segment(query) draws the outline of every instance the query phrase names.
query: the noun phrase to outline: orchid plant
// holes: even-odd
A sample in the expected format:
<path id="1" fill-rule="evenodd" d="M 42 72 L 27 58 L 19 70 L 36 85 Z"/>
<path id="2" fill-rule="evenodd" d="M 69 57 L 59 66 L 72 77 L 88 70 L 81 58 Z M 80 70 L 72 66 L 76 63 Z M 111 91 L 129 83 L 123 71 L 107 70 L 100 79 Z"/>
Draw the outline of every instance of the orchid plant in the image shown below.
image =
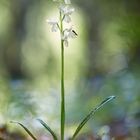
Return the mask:
<path id="1" fill-rule="evenodd" d="M 49 19 L 48 18 L 47 23 L 51 25 L 51 30 L 52 32 L 56 32 L 59 31 L 60 35 L 61 53 L 61 110 L 61 119 L 60 124 L 61 128 L 60 133 L 60 139 L 63 140 L 65 139 L 65 91 L 64 72 L 64 53 L 65 47 L 68 47 L 69 45 L 69 39 L 73 39 L 73 38 L 77 37 L 77 35 L 76 30 L 75 32 L 72 26 L 68 27 L 70 28 L 65 28 L 64 26 L 64 22 L 66 22 L 68 24 L 72 21 L 71 16 L 71 15 L 74 11 L 74 9 L 71 5 L 71 0 L 53 0 L 53 1 L 58 3 L 59 17 L 59 19 Z M 74 140 L 79 133 L 82 128 L 95 113 L 98 110 L 111 100 L 115 98 L 115 96 L 110 96 L 105 99 L 92 110 L 81 122 L 78 126 L 73 135 L 73 136 L 69 139 Z M 41 119 L 37 119 L 50 133 L 52 136 L 54 140 L 59 140 L 59 138 L 57 134 L 42 120 Z M 37 140 L 37 138 L 32 134 L 30 130 L 21 123 L 19 122 L 12 121 L 12 123 L 16 123 L 20 125 L 31 137 L 33 140 Z"/>

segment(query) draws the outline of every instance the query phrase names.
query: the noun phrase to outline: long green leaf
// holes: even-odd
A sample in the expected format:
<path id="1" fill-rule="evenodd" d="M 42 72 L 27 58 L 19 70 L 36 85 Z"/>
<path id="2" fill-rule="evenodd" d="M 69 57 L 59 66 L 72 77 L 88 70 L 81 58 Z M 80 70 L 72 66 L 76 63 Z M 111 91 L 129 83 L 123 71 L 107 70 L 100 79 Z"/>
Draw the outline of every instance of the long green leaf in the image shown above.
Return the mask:
<path id="1" fill-rule="evenodd" d="M 11 123 L 15 123 L 20 125 L 32 138 L 33 140 L 37 140 L 37 138 L 31 133 L 29 129 L 25 127 L 22 123 L 13 121 L 11 121 Z"/>
<path id="2" fill-rule="evenodd" d="M 116 97 L 114 96 L 110 96 L 108 97 L 104 100 L 91 111 L 81 122 L 77 128 L 71 139 L 72 140 L 75 138 L 82 128 L 94 114 L 94 113 L 102 107 L 107 103 Z"/>
<path id="3" fill-rule="evenodd" d="M 53 137 L 54 140 L 58 140 L 57 136 L 56 135 L 52 130 L 45 122 L 40 119 L 36 119 L 50 132 Z"/>

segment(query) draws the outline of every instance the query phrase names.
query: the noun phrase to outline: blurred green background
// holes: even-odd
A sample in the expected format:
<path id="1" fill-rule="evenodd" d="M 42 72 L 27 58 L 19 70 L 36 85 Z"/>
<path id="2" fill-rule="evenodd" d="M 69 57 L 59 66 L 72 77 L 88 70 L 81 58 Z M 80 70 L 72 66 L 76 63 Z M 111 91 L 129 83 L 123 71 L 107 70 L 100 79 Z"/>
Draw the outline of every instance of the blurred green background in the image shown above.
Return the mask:
<path id="1" fill-rule="evenodd" d="M 118 140 L 129 139 L 140 139 L 140 0 L 73 0 L 72 3 L 75 9 L 75 13 L 71 16 L 73 20 L 72 24 L 79 36 L 75 39 L 70 41 L 69 47 L 65 48 L 65 59 L 66 107 L 66 112 L 67 136 L 69 137 L 74 131 L 77 125 L 84 116 L 103 99 L 110 95 L 114 95 L 118 98 L 107 105 L 94 116 L 89 122 L 83 130 L 83 138 L 92 139 L 91 136 L 95 135 L 106 126 L 110 127 L 110 135 Z M 28 126 L 39 136 L 44 135 L 45 132 L 42 127 L 35 119 L 40 118 L 44 119 L 53 128 L 59 132 L 60 106 L 60 44 L 58 33 L 52 33 L 49 25 L 47 25 L 46 19 L 50 18 L 53 16 L 58 16 L 58 12 L 54 3 L 50 0 L 0 0 L 0 131 L 1 137 L 4 127 L 4 132 L 11 133 L 18 131 L 19 127 L 9 123 L 10 120 L 16 120 L 22 122 Z"/>

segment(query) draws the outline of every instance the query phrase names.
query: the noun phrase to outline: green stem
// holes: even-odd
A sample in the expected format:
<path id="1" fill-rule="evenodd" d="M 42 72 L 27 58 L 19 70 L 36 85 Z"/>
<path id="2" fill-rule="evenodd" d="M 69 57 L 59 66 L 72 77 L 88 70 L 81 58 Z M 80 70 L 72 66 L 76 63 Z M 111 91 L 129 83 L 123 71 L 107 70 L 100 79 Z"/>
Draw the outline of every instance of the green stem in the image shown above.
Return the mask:
<path id="1" fill-rule="evenodd" d="M 65 124 L 65 97 L 64 82 L 64 42 L 61 38 L 61 140 L 64 140 Z M 60 13 L 60 36 L 64 35 L 63 34 L 63 21 L 61 11 Z"/>

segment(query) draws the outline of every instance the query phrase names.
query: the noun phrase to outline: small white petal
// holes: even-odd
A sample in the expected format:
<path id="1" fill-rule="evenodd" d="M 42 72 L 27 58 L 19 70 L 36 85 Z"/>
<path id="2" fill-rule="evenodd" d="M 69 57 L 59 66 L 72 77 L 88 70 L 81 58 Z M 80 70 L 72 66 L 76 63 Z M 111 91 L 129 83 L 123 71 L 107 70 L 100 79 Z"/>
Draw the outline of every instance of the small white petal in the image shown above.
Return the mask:
<path id="1" fill-rule="evenodd" d="M 65 2 L 65 4 L 71 4 L 71 0 L 64 0 Z"/>
<path id="2" fill-rule="evenodd" d="M 68 40 L 64 40 L 64 44 L 67 48 L 68 46 Z"/>
<path id="3" fill-rule="evenodd" d="M 63 5 L 60 6 L 60 11 L 65 15 L 70 15 L 74 12 L 74 8 L 72 7 L 67 6 Z"/>
<path id="4" fill-rule="evenodd" d="M 67 28 L 64 32 L 64 38 L 68 38 L 69 36 L 69 32 Z"/>
<path id="5" fill-rule="evenodd" d="M 55 19 L 47 19 L 46 22 L 51 25 L 56 24 L 59 22 Z"/>
<path id="6" fill-rule="evenodd" d="M 66 23 L 70 23 L 71 21 L 71 17 L 69 15 L 65 15 L 64 20 Z"/>
<path id="7" fill-rule="evenodd" d="M 61 38 L 64 42 L 64 44 L 67 48 L 68 44 L 68 40 L 71 38 L 75 38 L 77 35 L 77 34 L 72 28 L 72 27 L 68 29 L 66 29 L 63 31 L 63 35 L 61 35 Z"/>
<path id="8" fill-rule="evenodd" d="M 51 28 L 52 32 L 56 32 L 59 28 L 58 25 L 59 27 L 58 22 L 56 19 L 52 19 L 50 20 L 46 20 L 48 24 L 49 24 L 53 27 Z"/>
<path id="9" fill-rule="evenodd" d="M 69 38 L 76 38 L 76 34 L 72 31 L 70 31 L 69 34 Z"/>
<path id="10" fill-rule="evenodd" d="M 61 38 L 64 42 L 65 46 L 68 46 L 68 40 L 71 38 L 75 38 L 77 34 L 76 34 L 74 30 L 72 30 L 72 27 L 68 29 L 65 29 L 63 35 L 62 34 Z"/>
<path id="11" fill-rule="evenodd" d="M 52 25 L 52 29 L 51 27 L 52 32 L 57 32 L 59 28 L 58 28 L 57 24 Z"/>
<path id="12" fill-rule="evenodd" d="M 68 10 L 68 14 L 72 14 L 75 10 L 72 6 L 71 9 L 69 6 Z"/>

